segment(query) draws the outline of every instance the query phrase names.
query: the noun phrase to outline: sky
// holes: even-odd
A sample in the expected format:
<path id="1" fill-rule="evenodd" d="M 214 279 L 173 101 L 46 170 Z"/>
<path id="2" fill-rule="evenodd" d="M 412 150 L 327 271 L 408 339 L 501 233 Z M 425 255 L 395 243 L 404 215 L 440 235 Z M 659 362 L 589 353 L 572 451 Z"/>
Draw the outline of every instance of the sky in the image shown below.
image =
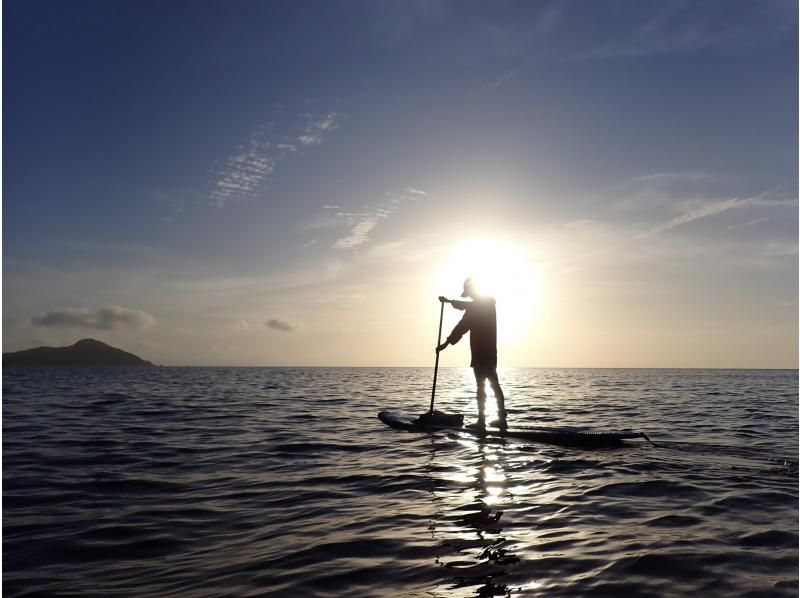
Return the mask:
<path id="1" fill-rule="evenodd" d="M 497 300 L 500 366 L 573 367 L 796 367 L 798 362 L 798 16 L 794 1 L 572 0 L 285 1 L 5 0 L 3 15 L 3 352 L 94 337 L 163 365 L 433 366 L 440 311 L 438 296 L 457 297 L 466 276 L 475 276 Z M 442 366 L 469 365 L 467 341 L 442 353 Z M 461 313 L 445 305 L 443 336 L 455 325 Z"/>

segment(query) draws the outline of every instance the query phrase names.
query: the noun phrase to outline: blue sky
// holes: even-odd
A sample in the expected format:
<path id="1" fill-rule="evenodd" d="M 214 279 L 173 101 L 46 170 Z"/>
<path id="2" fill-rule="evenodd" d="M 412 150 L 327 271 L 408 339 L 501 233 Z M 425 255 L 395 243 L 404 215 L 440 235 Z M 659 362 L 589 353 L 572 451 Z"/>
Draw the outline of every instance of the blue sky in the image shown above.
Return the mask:
<path id="1" fill-rule="evenodd" d="M 594 2 L 329 2 L 5 2 L 4 13 L 3 295 L 4 351 L 94 336 L 166 364 L 428 365 L 438 313 L 437 294 L 456 294 L 469 267 L 441 269 L 466 241 L 485 238 L 520 255 L 517 277 L 530 279 L 526 330 L 500 349 L 501 365 L 794 367 L 797 361 L 797 8 L 792 1 L 604 1 Z M 449 365 L 467 364 L 463 347 L 447 355 Z M 505 318 L 521 322 L 521 307 Z"/>

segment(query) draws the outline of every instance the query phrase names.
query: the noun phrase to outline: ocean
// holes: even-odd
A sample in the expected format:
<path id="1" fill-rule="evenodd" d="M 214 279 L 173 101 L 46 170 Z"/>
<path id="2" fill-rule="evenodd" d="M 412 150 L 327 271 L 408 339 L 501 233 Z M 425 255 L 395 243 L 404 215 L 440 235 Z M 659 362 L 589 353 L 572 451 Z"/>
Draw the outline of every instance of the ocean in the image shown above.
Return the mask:
<path id="1" fill-rule="evenodd" d="M 619 448 L 587 450 L 447 433 L 421 434 L 390 429 L 375 417 L 384 408 L 416 416 L 429 407 L 432 368 L 287 368 L 3 369 L 3 590 L 5 596 L 509 596 L 798 596 L 798 372 L 793 370 L 501 369 L 511 426 L 577 426 L 645 431 L 657 446 L 636 439 Z M 475 419 L 474 380 L 467 368 L 440 370 L 436 407 Z"/>

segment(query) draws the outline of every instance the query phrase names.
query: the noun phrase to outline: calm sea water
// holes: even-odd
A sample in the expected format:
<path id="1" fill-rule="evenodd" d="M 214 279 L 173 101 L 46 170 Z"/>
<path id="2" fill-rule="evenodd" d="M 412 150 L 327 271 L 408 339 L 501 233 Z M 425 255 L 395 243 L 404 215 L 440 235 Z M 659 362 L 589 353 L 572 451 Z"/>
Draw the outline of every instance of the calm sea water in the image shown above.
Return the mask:
<path id="1" fill-rule="evenodd" d="M 54 369 L 3 371 L 3 588 L 5 595 L 146 596 L 278 595 L 297 596 L 557 596 L 562 595 L 665 596 L 798 595 L 798 376 L 796 371 L 510 369 L 501 372 L 512 425 L 568 425 L 644 430 L 659 446 L 636 440 L 616 449 L 580 450 L 500 440 L 481 441 L 455 433 L 420 434 L 391 430 L 374 417 L 383 408 L 417 415 L 428 407 L 431 369 L 270 369 L 246 368 Z M 467 368 L 440 371 L 437 407 L 474 416 L 473 381 Z"/>

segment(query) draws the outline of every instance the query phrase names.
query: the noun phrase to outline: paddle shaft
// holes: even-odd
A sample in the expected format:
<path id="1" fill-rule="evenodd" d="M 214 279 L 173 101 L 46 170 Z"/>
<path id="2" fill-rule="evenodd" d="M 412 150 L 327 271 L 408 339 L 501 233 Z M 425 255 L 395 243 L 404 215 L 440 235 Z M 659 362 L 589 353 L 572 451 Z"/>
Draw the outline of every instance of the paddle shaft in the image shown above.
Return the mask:
<path id="1" fill-rule="evenodd" d="M 430 406 L 429 414 L 433 414 L 434 403 L 439 360 L 439 353 L 438 348 L 441 344 L 441 336 L 443 316 L 444 306 L 444 302 L 441 302 L 440 316 L 437 339 L 437 347 L 434 373 Z"/>

